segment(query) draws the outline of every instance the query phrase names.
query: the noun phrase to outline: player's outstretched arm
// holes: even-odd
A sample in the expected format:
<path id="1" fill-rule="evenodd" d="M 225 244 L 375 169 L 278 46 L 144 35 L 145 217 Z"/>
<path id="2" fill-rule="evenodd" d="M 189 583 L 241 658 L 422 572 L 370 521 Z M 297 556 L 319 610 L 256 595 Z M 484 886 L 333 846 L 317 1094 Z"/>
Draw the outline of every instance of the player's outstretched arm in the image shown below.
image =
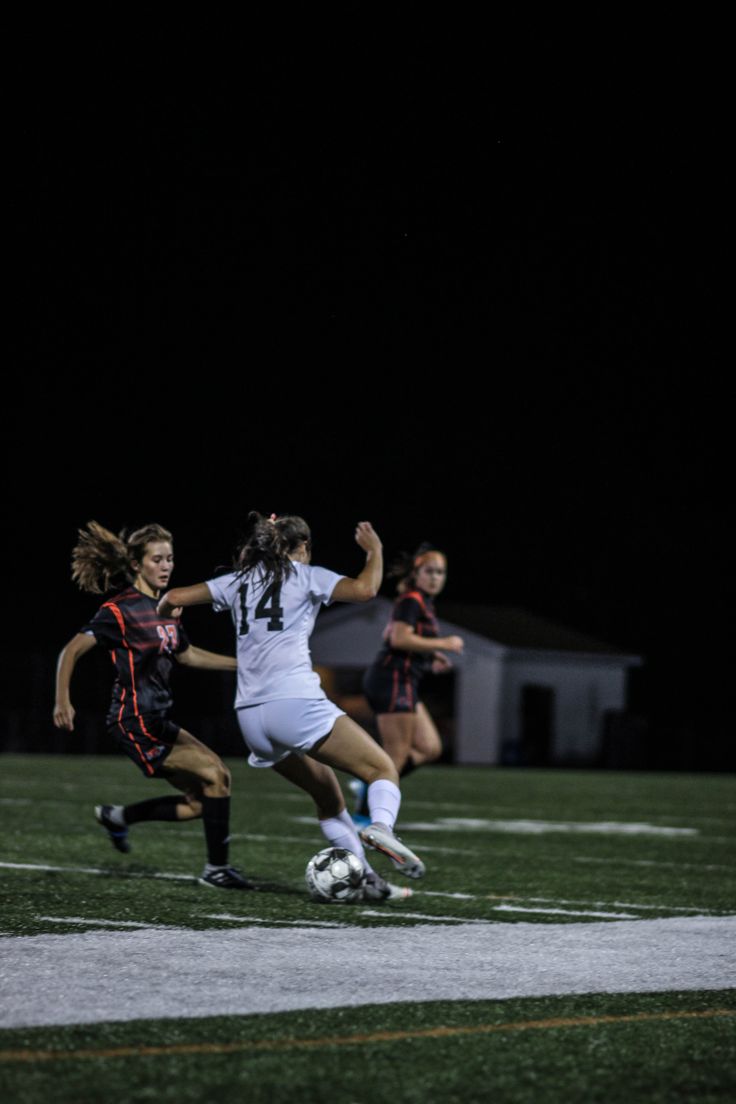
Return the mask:
<path id="1" fill-rule="evenodd" d="M 211 652 L 190 644 L 184 651 L 177 653 L 175 657 L 180 664 L 201 669 L 218 670 L 237 670 L 238 665 L 237 660 L 233 657 Z"/>
<path id="2" fill-rule="evenodd" d="M 75 635 L 63 649 L 59 655 L 57 663 L 55 702 L 53 712 L 53 722 L 55 727 L 73 731 L 75 711 L 70 699 L 70 687 L 72 675 L 78 659 L 84 654 L 96 646 L 96 640 L 94 636 L 80 633 Z"/>
<path id="3" fill-rule="evenodd" d="M 212 604 L 213 598 L 205 582 L 190 586 L 175 588 L 165 593 L 159 601 L 157 608 L 158 615 L 165 618 L 174 615 L 176 610 L 183 607 L 206 604 Z"/>
<path id="4" fill-rule="evenodd" d="M 358 522 L 355 532 L 355 540 L 366 553 L 366 560 L 364 568 L 356 578 L 343 578 L 336 585 L 331 596 L 332 600 L 354 603 L 366 602 L 375 597 L 379 591 L 383 575 L 383 560 L 382 543 L 369 521 Z"/>

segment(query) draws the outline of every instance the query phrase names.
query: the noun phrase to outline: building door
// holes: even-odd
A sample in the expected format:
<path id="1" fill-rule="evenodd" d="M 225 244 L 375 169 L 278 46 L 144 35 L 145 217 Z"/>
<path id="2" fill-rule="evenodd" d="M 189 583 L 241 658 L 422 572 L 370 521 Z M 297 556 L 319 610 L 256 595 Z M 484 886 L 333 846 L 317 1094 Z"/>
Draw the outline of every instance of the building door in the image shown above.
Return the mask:
<path id="1" fill-rule="evenodd" d="M 553 688 L 534 684 L 526 684 L 521 687 L 521 738 L 520 757 L 522 765 L 531 766 L 548 766 L 552 759 L 554 743 L 554 717 L 555 693 Z"/>

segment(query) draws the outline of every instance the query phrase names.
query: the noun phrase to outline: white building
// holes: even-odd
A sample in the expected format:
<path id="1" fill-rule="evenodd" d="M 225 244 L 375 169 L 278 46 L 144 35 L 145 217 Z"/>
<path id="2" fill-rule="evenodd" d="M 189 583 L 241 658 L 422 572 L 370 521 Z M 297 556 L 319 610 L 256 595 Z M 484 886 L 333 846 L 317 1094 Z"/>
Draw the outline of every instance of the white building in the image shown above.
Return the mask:
<path id="1" fill-rule="evenodd" d="M 593 763 L 601 753 L 606 716 L 626 709 L 627 671 L 641 664 L 641 657 L 622 653 L 601 642 L 518 609 L 442 604 L 441 634 L 460 634 L 466 643 L 463 656 L 451 656 L 454 665 L 455 761 L 461 764 L 529 763 L 535 765 Z M 362 605 L 339 605 L 320 614 L 311 644 L 314 664 L 330 669 L 364 669 L 371 663 L 381 643 L 381 635 L 391 613 L 392 603 L 383 597 Z"/>

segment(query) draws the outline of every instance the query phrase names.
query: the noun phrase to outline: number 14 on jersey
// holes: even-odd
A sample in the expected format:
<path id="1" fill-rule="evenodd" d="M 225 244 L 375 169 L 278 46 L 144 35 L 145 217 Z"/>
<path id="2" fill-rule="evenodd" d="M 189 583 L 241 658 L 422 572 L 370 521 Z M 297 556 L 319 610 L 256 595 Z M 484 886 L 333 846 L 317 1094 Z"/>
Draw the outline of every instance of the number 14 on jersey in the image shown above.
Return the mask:
<path id="1" fill-rule="evenodd" d="M 255 609 L 254 619 L 267 619 L 267 631 L 280 631 L 284 629 L 283 616 L 283 609 L 280 603 L 281 595 L 281 582 L 274 582 L 265 589 Z M 241 619 L 239 630 L 239 635 L 247 635 L 250 629 L 248 618 L 247 599 L 248 583 L 244 582 L 240 586 L 238 591 L 240 603 Z"/>

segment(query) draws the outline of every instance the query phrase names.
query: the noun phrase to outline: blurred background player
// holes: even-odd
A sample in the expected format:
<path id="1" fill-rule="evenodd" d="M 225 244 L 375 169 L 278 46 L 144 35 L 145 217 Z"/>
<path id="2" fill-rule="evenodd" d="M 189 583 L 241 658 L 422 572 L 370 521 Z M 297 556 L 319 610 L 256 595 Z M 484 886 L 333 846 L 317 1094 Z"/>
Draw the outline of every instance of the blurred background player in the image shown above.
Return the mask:
<path id="1" fill-rule="evenodd" d="M 440 637 L 433 600 L 444 588 L 447 572 L 447 562 L 445 554 L 423 543 L 414 555 L 402 554 L 390 574 L 398 579 L 397 596 L 390 620 L 383 634 L 384 644 L 364 677 L 363 690 L 374 713 L 381 742 L 401 777 L 425 763 L 437 760 L 443 751 L 440 735 L 428 711 L 418 697 L 422 677 L 429 671 L 442 674 L 452 667 L 446 652 L 460 654 L 463 649 L 463 638 L 455 635 Z M 359 824 L 366 823 L 368 816 L 365 787 L 358 782 L 350 785 L 357 799 L 354 821 Z"/>
<path id="2" fill-rule="evenodd" d="M 322 831 L 331 846 L 348 848 L 361 858 L 366 869 L 365 896 L 372 899 L 394 899 L 410 893 L 384 881 L 367 863 L 361 841 L 389 856 L 399 871 L 412 879 L 424 875 L 424 863 L 393 834 L 401 800 L 397 772 L 388 755 L 352 719 L 327 699 L 312 665 L 308 642 L 320 607 L 333 601 L 366 602 L 377 594 L 383 575 L 382 544 L 369 522 L 359 522 L 354 539 L 366 554 L 365 566 L 355 579 L 311 565 L 311 533 L 304 519 L 294 516 L 265 518 L 253 512 L 251 534 L 238 553 L 234 572 L 204 583 L 172 590 L 160 601 L 159 612 L 164 616 L 177 607 L 211 602 L 216 611 L 229 610 L 236 628 L 238 661 L 237 718 L 254 767 L 271 768 L 314 798 Z M 348 772 L 366 784 L 370 822 L 358 835 L 346 808 L 333 768 Z"/>
<path id="3" fill-rule="evenodd" d="M 84 592 L 107 593 L 115 583 L 127 578 L 129 585 L 105 601 L 87 625 L 69 641 L 60 654 L 57 667 L 56 698 L 52 719 L 57 727 L 73 731 L 75 711 L 70 700 L 70 680 L 78 659 L 99 644 L 110 652 L 116 675 L 107 720 L 108 731 L 120 748 L 148 778 L 163 779 L 180 792 L 180 796 L 159 796 L 130 805 L 99 805 L 94 814 L 118 851 L 129 852 L 128 828 L 143 821 L 185 821 L 202 818 L 208 858 L 199 881 L 216 888 L 249 889 L 252 884 L 228 863 L 230 773 L 215 753 L 168 717 L 173 702 L 169 682 L 173 659 L 187 666 L 216 670 L 236 670 L 236 659 L 206 651 L 189 644 L 175 609 L 164 619 L 157 614 L 157 599 L 169 583 L 174 564 L 172 535 L 158 524 L 147 525 L 125 537 L 117 536 L 93 521 L 81 530 L 72 557 L 72 578 Z"/>

